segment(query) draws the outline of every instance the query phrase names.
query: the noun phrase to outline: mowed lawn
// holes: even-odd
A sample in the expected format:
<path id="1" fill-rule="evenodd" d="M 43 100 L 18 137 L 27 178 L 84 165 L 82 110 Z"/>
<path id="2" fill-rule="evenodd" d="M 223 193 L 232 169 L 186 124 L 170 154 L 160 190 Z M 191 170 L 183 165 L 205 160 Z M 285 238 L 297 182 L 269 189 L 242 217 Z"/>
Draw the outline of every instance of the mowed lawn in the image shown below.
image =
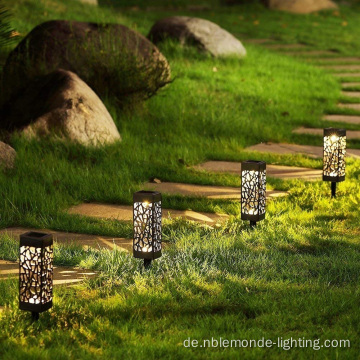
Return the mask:
<path id="1" fill-rule="evenodd" d="M 0 359 L 195 359 L 259 359 L 284 358 L 357 359 L 359 351 L 360 203 L 360 160 L 347 159 L 347 180 L 338 186 L 338 197 L 331 201 L 329 183 L 268 179 L 268 189 L 289 190 L 290 197 L 275 200 L 267 205 L 267 218 L 252 232 L 240 218 L 240 202 L 164 195 L 163 207 L 167 208 L 226 213 L 231 215 L 229 222 L 218 228 L 213 229 L 183 221 L 165 221 L 163 239 L 168 244 L 161 259 L 155 261 L 150 271 L 144 271 L 141 262 L 119 251 L 83 250 L 75 244 L 69 247 L 56 246 L 55 263 L 99 270 L 99 278 L 74 287 L 55 287 L 54 308 L 42 315 L 39 322 L 31 324 L 29 314 L 18 311 L 18 282 L 12 279 L 0 282 L 0 305 L 6 308 L 0 315 Z M 300 126 L 322 127 L 342 125 L 321 121 L 322 114 L 336 112 L 336 104 L 341 98 L 340 80 L 300 58 L 295 58 L 244 42 L 248 52 L 247 59 L 214 59 L 193 49 L 168 42 L 159 47 L 170 63 L 174 81 L 149 100 L 126 109 L 119 109 L 112 98 L 103 99 L 115 121 L 123 139 L 120 144 L 94 149 L 51 141 L 29 141 L 14 135 L 10 140 L 18 155 L 15 170 L 0 173 L 0 227 L 24 226 L 131 238 L 133 225 L 116 221 L 94 219 L 66 214 L 66 209 L 75 204 L 91 201 L 131 205 L 133 193 L 152 177 L 175 182 L 240 186 L 239 176 L 197 172 L 190 167 L 206 160 L 242 161 L 249 158 L 265 160 L 269 163 L 322 168 L 322 161 L 299 156 L 264 155 L 244 152 L 245 147 L 266 141 L 305 144 L 322 146 L 322 138 L 292 134 L 293 129 Z M 339 11 L 300 16 L 268 11 L 260 5 L 221 6 L 214 2 L 206 10 L 189 10 L 190 1 L 177 1 L 177 12 L 163 0 L 154 1 L 149 9 L 146 2 L 100 1 L 101 7 L 95 8 L 69 0 L 14 1 L 4 0 L 13 14 L 12 25 L 23 36 L 39 23 L 52 19 L 69 19 L 126 24 L 146 35 L 156 19 L 175 14 L 203 17 L 217 23 L 242 39 L 268 36 L 282 43 L 302 42 L 312 49 L 334 49 L 341 55 L 360 56 L 359 29 L 360 5 L 341 6 Z M 351 348 L 301 348 L 286 350 L 279 348 L 186 348 L 182 343 L 188 339 L 262 339 L 293 338 L 350 340 Z M 0 259 L 17 259 L 18 243 L 3 235 L 0 239 Z M 348 147 L 360 148 L 360 141 L 348 141 Z M 359 130 L 359 126 L 349 125 L 348 130 Z"/>

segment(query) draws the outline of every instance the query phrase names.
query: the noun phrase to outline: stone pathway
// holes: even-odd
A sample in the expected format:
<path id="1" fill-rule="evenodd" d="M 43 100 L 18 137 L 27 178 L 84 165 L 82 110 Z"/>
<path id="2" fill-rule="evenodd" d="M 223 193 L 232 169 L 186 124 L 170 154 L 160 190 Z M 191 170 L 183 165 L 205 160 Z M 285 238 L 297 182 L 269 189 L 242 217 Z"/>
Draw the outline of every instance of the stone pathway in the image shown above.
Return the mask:
<path id="1" fill-rule="evenodd" d="M 284 54 L 295 56 L 308 56 L 310 61 L 319 63 L 318 66 L 326 70 L 333 70 L 332 76 L 339 78 L 349 79 L 341 84 L 343 89 L 360 86 L 360 81 L 355 80 L 351 81 L 350 78 L 360 78 L 360 72 L 356 72 L 360 67 L 360 57 L 356 56 L 336 56 L 337 52 L 331 51 L 305 49 L 307 46 L 303 44 L 266 44 L 265 42 L 264 46 L 270 49 L 279 50 L 288 50 Z M 281 144 L 271 143 L 262 143 L 247 148 L 244 150 L 267 153 L 282 154 L 302 154 L 314 158 L 322 158 L 323 154 L 323 146 L 314 146 L 279 143 Z M 353 124 L 360 124 L 360 116 L 331 114 L 329 115 L 324 115 L 323 120 L 337 122 Z M 323 129 L 317 129 L 301 127 L 292 131 L 293 133 L 302 134 L 307 134 L 319 136 L 323 136 Z M 359 103 L 342 103 L 338 104 L 339 108 L 355 110 L 360 112 L 360 100 Z M 351 98 L 360 99 L 360 91 L 342 91 L 342 95 Z M 360 159 L 360 149 L 347 149 L 347 156 Z M 347 139 L 360 139 L 360 131 L 347 131 Z M 320 58 L 314 58 L 320 55 L 327 56 Z"/>
<path id="2" fill-rule="evenodd" d="M 267 164 L 266 171 L 268 177 L 279 178 L 284 180 L 291 179 L 313 180 L 322 180 L 322 170 L 306 168 L 298 167 L 275 165 Z M 236 174 L 240 176 L 241 172 L 241 162 L 215 161 L 209 161 L 193 167 L 197 170 L 204 170 L 210 172 L 216 172 L 229 173 Z"/>
<path id="3" fill-rule="evenodd" d="M 77 283 L 82 281 L 85 279 L 93 278 L 96 276 L 96 272 L 87 270 L 81 270 L 76 268 L 70 267 L 62 267 L 54 266 L 54 285 L 67 285 Z M 5 280 L 9 278 L 18 278 L 19 270 L 19 266 L 18 262 L 0 260 L 0 280 Z"/>
<path id="4" fill-rule="evenodd" d="M 342 91 L 342 95 L 345 96 L 353 98 L 359 98 L 360 100 L 360 91 Z"/>
<path id="5" fill-rule="evenodd" d="M 360 103 L 340 103 L 339 102 L 338 107 L 343 108 L 355 110 L 360 111 Z"/>
<path id="6" fill-rule="evenodd" d="M 344 78 L 360 78 L 360 73 L 354 72 L 352 73 L 335 73 L 331 74 L 335 77 Z"/>
<path id="7" fill-rule="evenodd" d="M 241 188 L 235 187 L 216 186 L 212 186 L 189 184 L 179 183 L 163 182 L 161 183 L 149 183 L 145 184 L 144 189 L 147 190 L 151 190 L 160 192 L 164 194 L 181 195 L 185 196 L 204 197 L 210 199 L 241 199 Z M 267 199 L 281 197 L 289 195 L 287 192 L 283 191 L 267 190 L 266 195 Z"/>
<path id="8" fill-rule="evenodd" d="M 295 56 L 303 56 L 301 57 L 307 56 L 314 57 L 312 56 L 326 55 L 333 56 L 337 54 L 338 53 L 330 51 L 322 50 L 310 50 L 306 51 L 288 51 L 287 50 L 286 55 Z"/>
<path id="9" fill-rule="evenodd" d="M 323 118 L 323 120 L 338 122 L 340 122 L 352 124 L 360 124 L 360 116 L 352 115 L 339 115 L 333 114 L 335 115 L 325 115 Z"/>
<path id="10" fill-rule="evenodd" d="M 19 239 L 20 235 L 29 231 L 39 231 L 53 234 L 54 240 L 61 244 L 67 245 L 73 243 L 80 245 L 85 249 L 87 249 L 90 247 L 97 249 L 101 248 L 112 249 L 116 248 L 121 251 L 132 251 L 132 240 L 123 238 L 116 238 L 104 236 L 93 235 L 73 233 L 55 231 L 46 229 L 44 230 L 24 228 L 18 227 L 20 228 L 8 228 L 0 230 L 0 236 L 5 234 L 13 238 Z"/>
<path id="11" fill-rule="evenodd" d="M 343 89 L 355 87 L 360 87 L 360 82 L 343 82 L 341 85 Z"/>
<path id="12" fill-rule="evenodd" d="M 349 71 L 360 70 L 360 65 L 358 64 L 351 64 L 347 65 L 320 65 L 318 66 L 324 69 L 342 71 Z"/>
<path id="13" fill-rule="evenodd" d="M 258 38 L 260 39 L 242 39 L 241 41 L 245 43 L 256 44 L 263 44 L 270 43 L 274 42 L 274 39 L 270 39 L 262 38 L 264 39 Z"/>
<path id="14" fill-rule="evenodd" d="M 321 62 L 326 63 L 349 63 L 360 62 L 360 57 L 329 57 L 325 58 L 321 58 L 311 59 L 314 61 L 321 63 Z"/>
<path id="15" fill-rule="evenodd" d="M 132 221 L 133 217 L 133 206 L 103 204 L 99 203 L 84 203 L 73 207 L 68 210 L 68 213 L 92 217 L 124 221 Z M 206 213 L 191 211 L 193 210 L 177 210 L 163 209 L 163 219 L 174 218 L 184 218 L 188 220 L 214 225 L 228 218 L 229 216 L 225 214 Z"/>
<path id="16" fill-rule="evenodd" d="M 263 44 L 268 48 L 274 50 L 284 50 L 291 49 L 289 50 L 296 49 L 301 49 L 309 47 L 307 46 L 309 45 L 295 43 L 297 44 Z"/>
<path id="17" fill-rule="evenodd" d="M 295 129 L 291 132 L 298 134 L 303 134 L 319 136 L 323 136 L 323 129 L 317 128 L 309 128 L 302 127 Z M 360 131 L 352 131 L 348 130 L 346 133 L 346 135 L 347 139 L 351 139 L 360 140 Z"/>
<path id="18" fill-rule="evenodd" d="M 321 146 L 300 145 L 296 144 L 276 143 L 261 143 L 247 148 L 244 150 L 250 151 L 254 151 L 266 153 L 281 154 L 279 155 L 300 154 L 305 155 L 312 158 L 323 158 L 323 147 Z M 347 149 L 346 155 L 353 158 L 360 159 L 360 149 Z"/>

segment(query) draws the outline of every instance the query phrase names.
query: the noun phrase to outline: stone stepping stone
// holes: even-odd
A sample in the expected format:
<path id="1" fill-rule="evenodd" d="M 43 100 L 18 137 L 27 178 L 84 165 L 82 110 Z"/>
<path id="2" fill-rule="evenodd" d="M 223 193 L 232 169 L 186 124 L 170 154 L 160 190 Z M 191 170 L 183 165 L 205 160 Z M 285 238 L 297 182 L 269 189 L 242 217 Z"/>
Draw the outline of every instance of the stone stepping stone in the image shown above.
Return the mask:
<path id="1" fill-rule="evenodd" d="M 342 88 L 346 89 L 347 88 L 356 87 L 360 87 L 360 82 L 345 82 L 341 84 Z"/>
<path id="2" fill-rule="evenodd" d="M 333 114 L 335 115 L 325 115 L 323 118 L 323 120 L 338 122 L 340 122 L 352 124 L 360 124 L 360 116 L 352 115 L 339 115 Z"/>
<path id="3" fill-rule="evenodd" d="M 323 136 L 323 129 L 317 128 L 309 128 L 301 127 L 292 131 L 293 133 L 300 134 L 314 135 L 319 136 Z M 360 131 L 353 131 L 347 130 L 346 135 L 347 139 L 351 139 L 358 140 L 360 139 Z"/>
<path id="4" fill-rule="evenodd" d="M 355 73 L 333 73 L 331 74 L 335 77 L 346 78 L 360 78 L 360 71 L 359 73 L 353 72 Z"/>
<path id="5" fill-rule="evenodd" d="M 132 240 L 123 238 L 116 238 L 104 236 L 83 234 L 63 232 L 60 232 L 46 229 L 44 230 L 25 228 L 18 227 L 20 228 L 8 228 L 0 230 L 0 236 L 5 234 L 13 238 L 19 239 L 21 234 L 31 231 L 39 231 L 53 234 L 54 240 L 61 244 L 67 245 L 71 243 L 75 243 L 81 245 L 84 249 L 88 249 L 89 247 L 97 249 L 101 248 L 110 249 L 110 250 L 116 248 L 121 251 L 132 252 Z"/>
<path id="6" fill-rule="evenodd" d="M 133 207 L 131 206 L 94 203 L 84 203 L 73 207 L 68 210 L 68 213 L 91 217 L 115 220 L 124 221 L 133 221 Z M 201 222 L 207 224 L 214 225 L 228 218 L 227 214 L 206 213 L 191 211 L 193 210 L 177 210 L 163 209 L 163 219 L 184 218 L 191 221 Z"/>
<path id="7" fill-rule="evenodd" d="M 320 180 L 322 179 L 322 170 L 290 166 L 274 165 L 267 164 L 266 171 L 268 177 L 279 178 L 284 180 L 291 179 L 301 179 L 309 181 Z M 236 174 L 240 176 L 241 172 L 241 162 L 214 161 L 209 161 L 193 167 L 198 170 L 205 170 L 209 172 L 216 172 L 229 173 Z"/>
<path id="8" fill-rule="evenodd" d="M 94 278 L 97 274 L 96 272 L 89 270 L 83 270 L 72 267 L 66 267 L 54 266 L 54 285 L 67 285 L 77 283 L 82 281 L 85 279 Z M 11 261 L 0 260 L 0 280 L 5 280 L 9 278 L 17 278 L 19 273 L 19 263 Z"/>
<path id="9" fill-rule="evenodd" d="M 339 102 L 338 107 L 343 108 L 355 110 L 360 111 L 360 103 L 340 103 Z"/>
<path id="10" fill-rule="evenodd" d="M 286 55 L 297 56 L 310 56 L 310 57 L 322 55 L 327 55 L 332 56 L 336 55 L 336 52 L 329 51 L 323 50 L 310 50 L 306 51 L 290 51 L 286 52 Z"/>
<path id="11" fill-rule="evenodd" d="M 180 195 L 186 196 L 205 197 L 211 199 L 241 199 L 241 189 L 238 187 L 209 186 L 203 185 L 187 184 L 181 183 L 161 182 L 163 183 L 148 183 L 144 186 L 146 190 L 151 190 L 158 191 L 165 194 Z M 267 190 L 266 195 L 267 199 L 286 196 L 289 194 L 287 192 L 283 191 Z"/>
<path id="12" fill-rule="evenodd" d="M 274 154 L 287 155 L 291 154 L 295 155 L 298 154 L 305 155 L 311 158 L 323 158 L 323 147 L 321 146 L 300 145 L 296 144 L 276 143 L 261 143 L 247 148 L 244 150 L 251 151 L 255 151 L 265 153 L 270 153 Z M 348 156 L 353 157 L 360 160 L 360 149 L 347 149 L 346 154 Z"/>
<path id="13" fill-rule="evenodd" d="M 360 62 L 360 57 L 334 57 L 332 58 L 320 58 L 312 59 L 312 60 L 317 62 L 336 63 L 345 63 Z"/>
<path id="14" fill-rule="evenodd" d="M 273 39 L 243 39 L 242 41 L 246 43 L 255 44 L 263 44 L 271 42 L 275 42 L 274 41 Z"/>
<path id="15" fill-rule="evenodd" d="M 307 48 L 308 46 L 304 44 L 265 44 L 266 47 L 270 49 L 277 50 L 298 49 L 303 48 Z"/>
<path id="16" fill-rule="evenodd" d="M 347 96 L 353 98 L 360 98 L 360 91 L 342 91 L 341 94 L 345 96 Z"/>
<path id="17" fill-rule="evenodd" d="M 349 71 L 360 70 L 360 65 L 358 64 L 354 64 L 352 65 L 320 65 L 319 67 L 323 68 L 324 69 L 332 70 L 345 71 Z"/>

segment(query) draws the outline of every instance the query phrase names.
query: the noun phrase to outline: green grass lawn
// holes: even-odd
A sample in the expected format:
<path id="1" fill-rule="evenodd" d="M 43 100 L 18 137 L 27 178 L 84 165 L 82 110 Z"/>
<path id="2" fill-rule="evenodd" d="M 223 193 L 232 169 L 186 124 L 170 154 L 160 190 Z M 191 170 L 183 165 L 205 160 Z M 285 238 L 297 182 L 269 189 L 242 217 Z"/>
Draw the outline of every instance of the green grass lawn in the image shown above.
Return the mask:
<path id="1" fill-rule="evenodd" d="M 221 228 L 213 229 L 183 221 L 167 221 L 163 227 L 166 250 L 150 271 L 143 271 L 141 262 L 117 251 L 85 251 L 76 246 L 56 247 L 55 260 L 56 265 L 73 265 L 99 270 L 99 278 L 71 288 L 56 287 L 54 307 L 35 324 L 30 323 L 29 314 L 17 310 L 18 284 L 15 280 L 0 281 L 0 305 L 7 307 L 0 315 L 0 359 L 157 359 L 162 358 L 239 359 L 286 358 L 357 359 L 359 351 L 360 203 L 360 161 L 348 159 L 347 164 L 347 180 L 339 185 L 338 199 L 331 201 L 329 183 L 268 180 L 269 188 L 288 190 L 291 196 L 268 203 L 266 219 L 252 232 L 240 218 L 240 202 L 164 195 L 163 207 L 168 208 L 227 213 L 233 217 Z M 94 201 L 119 204 L 132 204 L 132 193 L 153 176 L 165 181 L 240 186 L 240 178 L 233 175 L 199 173 L 188 167 L 206 160 L 242 161 L 249 158 L 262 159 L 269 163 L 321 168 L 323 162 L 304 157 L 251 154 L 243 151 L 245 147 L 266 141 L 305 144 L 322 146 L 322 138 L 290 133 L 298 126 L 321 127 L 343 125 L 320 121 L 323 113 L 357 113 L 346 109 L 336 110 L 336 103 L 342 99 L 340 80 L 300 58 L 292 58 L 256 45 L 247 45 L 247 59 L 216 59 L 170 42 L 160 47 L 170 64 L 174 81 L 148 101 L 128 110 L 118 109 L 111 98 L 103 99 L 115 121 L 124 140 L 119 144 L 96 149 L 51 141 L 29 141 L 14 135 L 10 140 L 18 155 L 15 170 L 0 173 L 0 227 L 22 226 L 126 237 L 132 237 L 132 224 L 68 215 L 65 209 L 78 203 Z M 341 55 L 360 56 L 360 5 L 341 6 L 339 11 L 300 16 L 268 11 L 260 5 L 222 6 L 213 1 L 209 9 L 200 11 L 188 10 L 189 1 L 176 1 L 177 12 L 162 0 L 153 1 L 150 10 L 145 1 L 100 1 L 101 7 L 95 8 L 69 0 L 4 0 L 14 16 L 12 25 L 23 36 L 43 20 L 60 19 L 123 23 L 146 35 L 156 19 L 175 14 L 198 16 L 214 21 L 240 38 L 271 38 L 284 43 L 302 42 L 314 49 L 334 49 Z M 182 344 L 188 337 L 199 340 L 215 338 L 240 339 L 267 338 L 350 339 L 351 349 L 293 349 L 185 348 Z M 0 259 L 16 259 L 18 245 L 6 236 L 0 239 Z M 348 147 L 360 148 L 360 141 L 348 141 Z M 359 126 L 349 125 L 348 130 L 359 130 Z"/>

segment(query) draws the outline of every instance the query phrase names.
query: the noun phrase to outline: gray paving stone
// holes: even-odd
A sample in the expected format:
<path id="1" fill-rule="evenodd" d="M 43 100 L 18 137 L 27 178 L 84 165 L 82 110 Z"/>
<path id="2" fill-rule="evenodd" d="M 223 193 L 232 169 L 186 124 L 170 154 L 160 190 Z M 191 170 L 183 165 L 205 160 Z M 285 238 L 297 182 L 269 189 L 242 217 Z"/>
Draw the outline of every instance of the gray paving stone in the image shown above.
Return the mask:
<path id="1" fill-rule="evenodd" d="M 247 148 L 244 150 L 250 151 L 254 151 L 268 153 L 278 154 L 283 155 L 294 154 L 300 154 L 305 155 L 311 158 L 323 158 L 323 147 L 321 146 L 299 145 L 295 144 L 277 143 L 261 143 Z M 347 149 L 346 155 L 360 160 L 360 149 Z"/>
<path id="2" fill-rule="evenodd" d="M 323 118 L 323 120 L 338 122 L 340 122 L 352 124 L 360 124 L 360 116 L 352 115 L 339 115 L 333 114 L 335 115 L 325 115 Z"/>
<path id="3" fill-rule="evenodd" d="M 352 72 L 348 73 L 332 73 L 332 76 L 342 78 L 360 78 L 360 72 Z"/>
<path id="4" fill-rule="evenodd" d="M 269 177 L 279 178 L 285 180 L 290 179 L 315 180 L 320 180 L 322 177 L 322 170 L 306 168 L 298 167 L 287 166 L 267 164 L 266 170 L 268 178 Z M 214 161 L 209 161 L 198 165 L 194 167 L 197 170 L 204 170 L 210 172 L 217 172 L 237 174 L 240 176 L 241 172 L 241 162 Z"/>
<path id="5" fill-rule="evenodd" d="M 349 72 L 356 70 L 360 70 L 360 64 L 353 64 L 349 65 L 320 65 L 318 66 L 324 69 L 340 71 L 351 71 Z"/>
<path id="6" fill-rule="evenodd" d="M 277 50 L 298 49 L 301 49 L 306 48 L 309 46 L 302 44 L 265 44 L 266 47 L 270 49 Z"/>
<path id="7" fill-rule="evenodd" d="M 255 44 L 263 44 L 273 42 L 275 41 L 272 39 L 268 39 L 264 38 L 262 39 L 242 39 L 241 41 L 246 43 Z"/>
<path id="8" fill-rule="evenodd" d="M 100 203 L 85 203 L 73 207 L 68 210 L 68 213 L 81 215 L 91 217 L 100 218 L 123 221 L 132 221 L 133 217 L 133 206 L 102 204 Z M 197 212 L 190 210 L 177 210 L 163 209 L 163 219 L 184 218 L 191 221 L 201 222 L 206 224 L 215 225 L 220 222 L 227 219 L 229 216 L 225 214 L 205 213 Z"/>
<path id="9" fill-rule="evenodd" d="M 54 285 L 67 285 L 77 283 L 82 281 L 85 279 L 93 278 L 96 276 L 96 272 L 89 270 L 82 270 L 77 268 L 69 267 L 64 267 L 54 266 Z M 17 262 L 2 260 L 0 260 L 0 280 L 4 280 L 10 278 L 17 278 L 19 275 L 19 263 Z"/>
<path id="10" fill-rule="evenodd" d="M 75 243 L 81 245 L 85 249 L 91 247 L 97 249 L 105 248 L 108 249 L 112 249 L 116 248 L 121 251 L 132 251 L 132 240 L 123 238 L 116 238 L 104 236 L 83 234 L 76 233 L 62 232 L 45 229 L 41 229 L 25 228 L 18 227 L 16 228 L 8 228 L 0 230 L 0 235 L 7 235 L 15 239 L 19 239 L 20 235 L 27 232 L 32 231 L 38 231 L 53 234 L 54 241 L 59 242 L 57 243 L 68 245 L 66 244 Z"/>
<path id="11" fill-rule="evenodd" d="M 294 130 L 293 129 L 293 133 L 300 134 L 306 134 L 310 135 L 323 136 L 323 129 L 319 128 L 309 128 L 301 127 Z M 360 131 L 353 131 L 347 130 L 346 135 L 347 139 L 356 139 L 356 140 L 360 139 Z"/>
<path id="12" fill-rule="evenodd" d="M 334 63 L 335 66 L 336 64 L 337 63 L 353 63 L 360 62 L 360 57 L 334 57 L 330 58 L 329 57 L 325 58 L 320 58 L 312 59 L 313 61 L 325 63 Z"/>
<path id="13" fill-rule="evenodd" d="M 347 88 L 356 87 L 360 87 L 360 82 L 345 82 L 341 84 L 342 88 L 346 89 Z"/>
<path id="14" fill-rule="evenodd" d="M 345 96 L 353 98 L 359 98 L 360 100 L 360 91 L 342 91 L 342 95 Z"/>
<path id="15" fill-rule="evenodd" d="M 303 50 L 305 51 L 288 51 L 287 50 L 286 55 L 297 56 L 309 57 L 313 57 L 321 55 L 327 55 L 332 56 L 336 55 L 336 52 L 329 51 L 323 50 L 307 50 L 309 51 Z"/>
<path id="16" fill-rule="evenodd" d="M 339 102 L 338 107 L 343 108 L 355 110 L 360 111 L 360 103 L 340 103 Z"/>
<path id="17" fill-rule="evenodd" d="M 203 197 L 211 199 L 241 199 L 241 189 L 237 187 L 210 186 L 200 185 L 179 183 L 163 182 L 158 184 L 154 183 L 149 183 L 145 184 L 144 189 L 149 190 L 158 191 L 164 194 L 181 195 L 186 196 Z M 282 191 L 268 190 L 266 193 L 267 199 L 279 197 L 287 196 L 288 192 Z"/>

